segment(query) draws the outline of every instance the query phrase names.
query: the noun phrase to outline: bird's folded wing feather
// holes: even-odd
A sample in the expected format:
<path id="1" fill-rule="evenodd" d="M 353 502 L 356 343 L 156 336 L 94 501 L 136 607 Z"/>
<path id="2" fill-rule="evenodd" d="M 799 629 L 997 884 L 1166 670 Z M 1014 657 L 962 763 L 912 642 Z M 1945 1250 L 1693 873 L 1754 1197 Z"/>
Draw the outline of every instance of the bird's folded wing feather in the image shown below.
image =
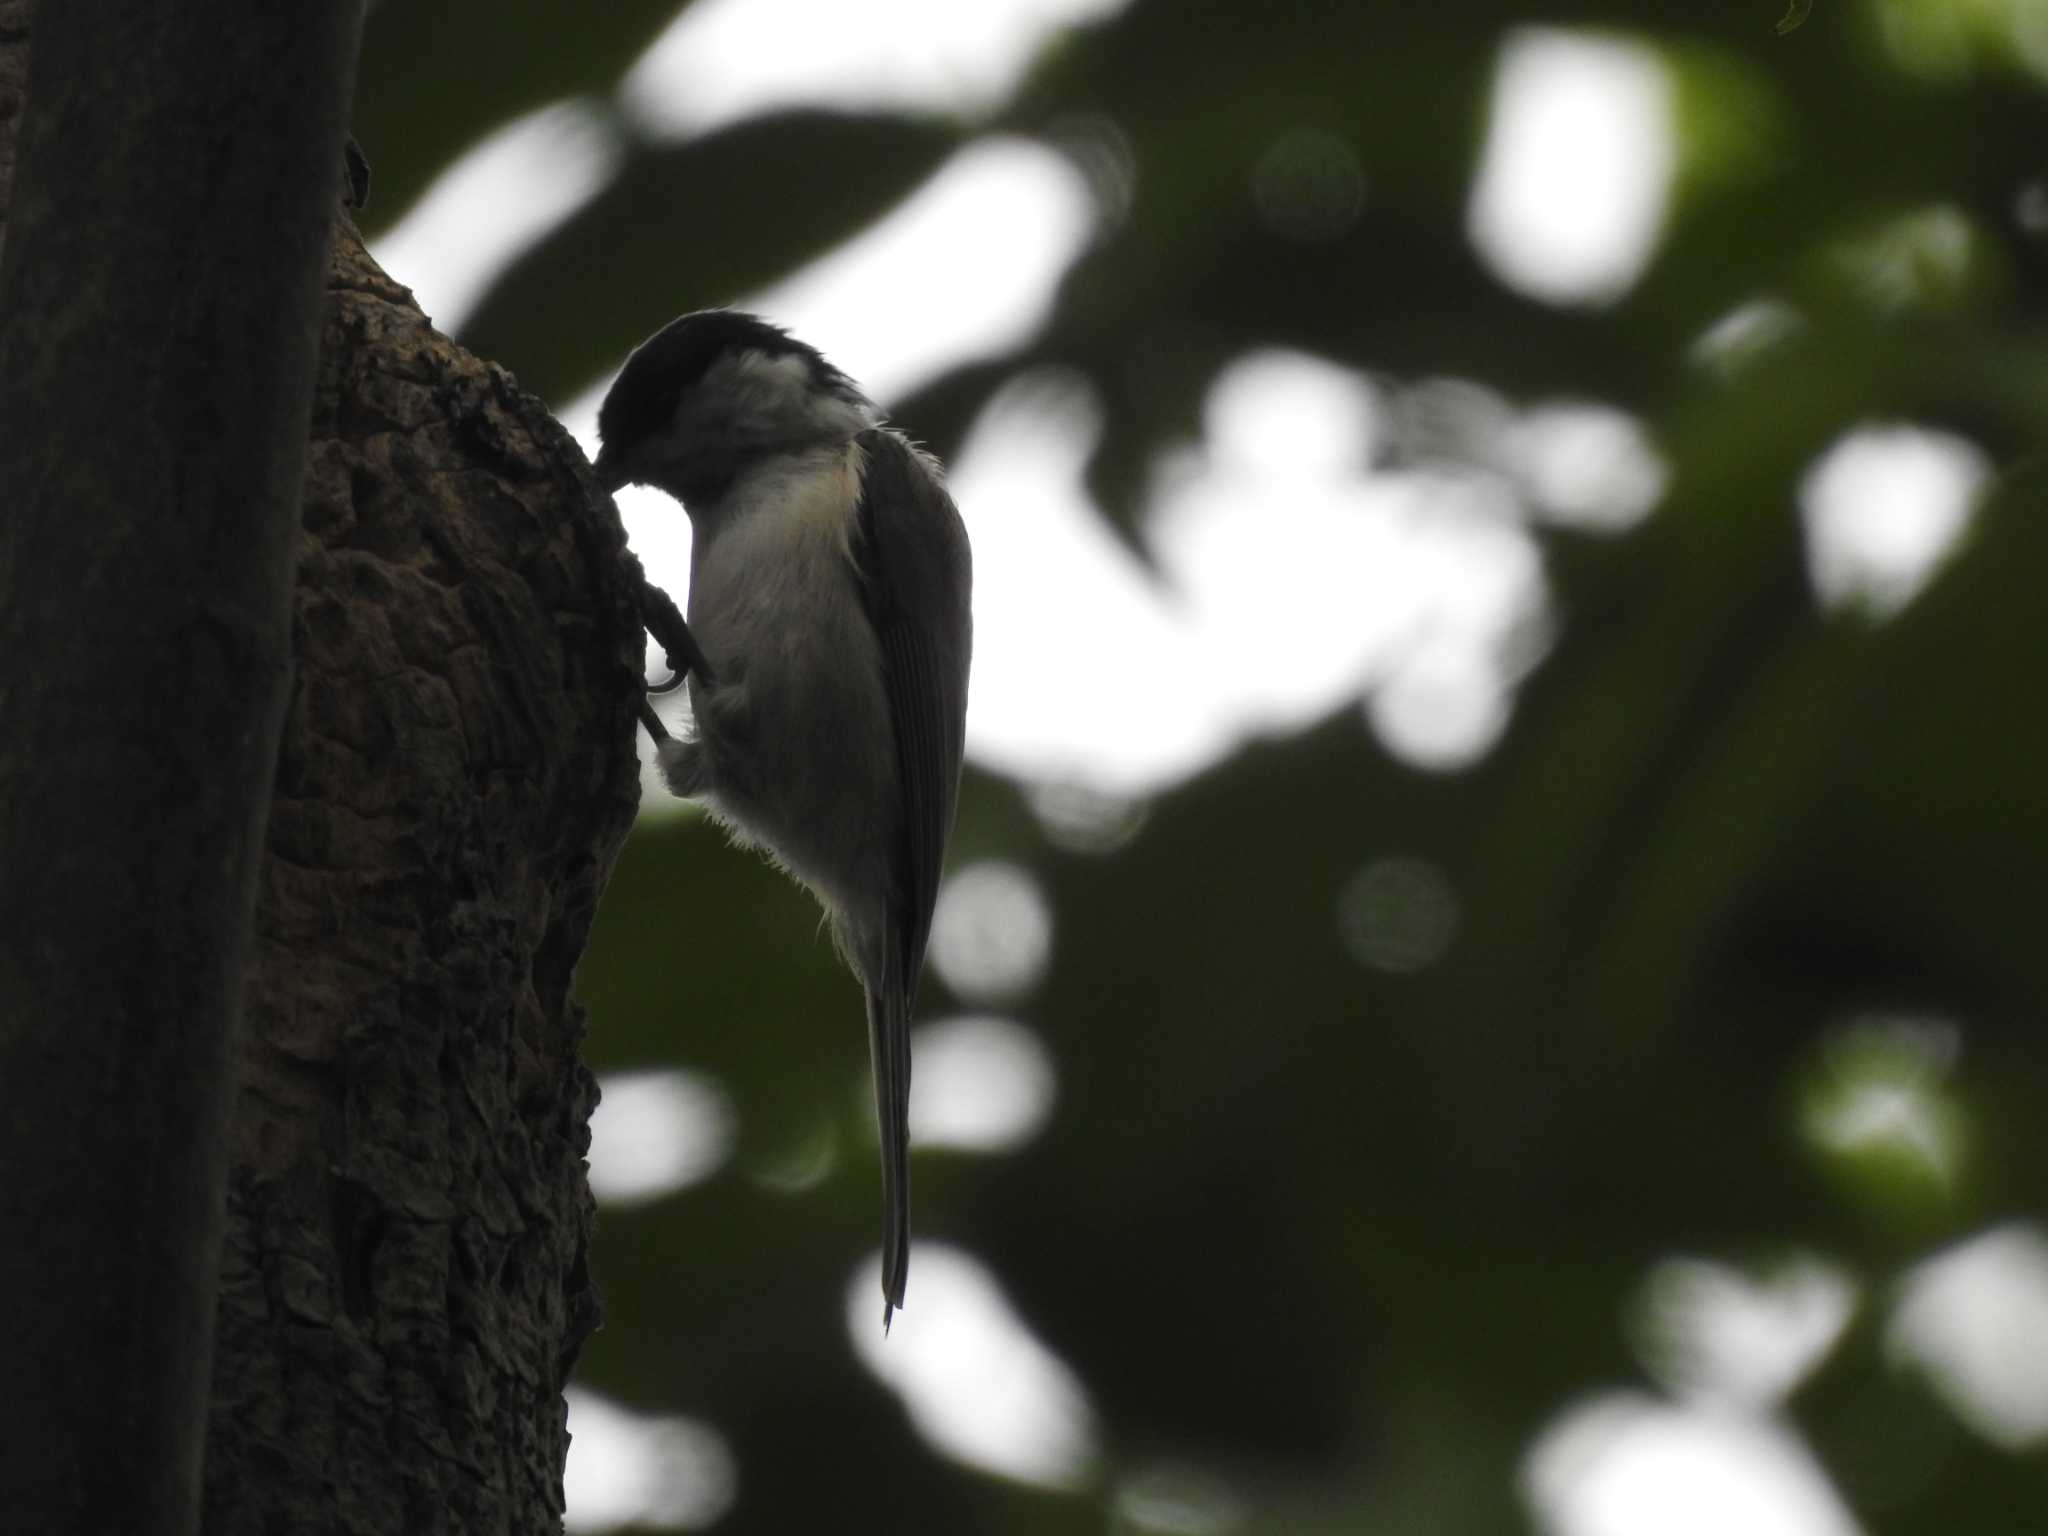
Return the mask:
<path id="1" fill-rule="evenodd" d="M 963 524 L 934 464 L 897 432 L 877 427 L 858 436 L 865 459 L 856 548 L 870 618 L 880 642 L 899 768 L 898 842 L 895 862 L 901 924 L 895 938 L 906 1013 L 916 991 L 945 848 L 952 827 L 964 741 L 964 719 L 971 646 L 971 557 Z"/>

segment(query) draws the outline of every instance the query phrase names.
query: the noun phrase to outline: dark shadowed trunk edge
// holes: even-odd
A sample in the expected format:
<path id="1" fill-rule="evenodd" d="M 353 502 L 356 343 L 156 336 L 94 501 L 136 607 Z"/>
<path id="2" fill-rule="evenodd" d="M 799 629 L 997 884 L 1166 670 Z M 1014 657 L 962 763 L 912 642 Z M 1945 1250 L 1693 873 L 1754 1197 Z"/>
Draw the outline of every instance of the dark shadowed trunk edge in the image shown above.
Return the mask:
<path id="1" fill-rule="evenodd" d="M 289 593 L 318 332 L 319 284 L 358 40 L 359 6 L 281 9 L 251 0 L 212 0 L 171 8 L 101 0 L 43 6 L 22 81 L 23 11 L 0 14 L 0 115 L 12 170 L 0 274 L 0 876 L 0 1292 L 10 1323 L 0 1336 L 0 1492 L 13 1528 L 174 1536 L 195 1528 L 220 1240 L 225 1142 L 245 946 L 289 673 Z"/>

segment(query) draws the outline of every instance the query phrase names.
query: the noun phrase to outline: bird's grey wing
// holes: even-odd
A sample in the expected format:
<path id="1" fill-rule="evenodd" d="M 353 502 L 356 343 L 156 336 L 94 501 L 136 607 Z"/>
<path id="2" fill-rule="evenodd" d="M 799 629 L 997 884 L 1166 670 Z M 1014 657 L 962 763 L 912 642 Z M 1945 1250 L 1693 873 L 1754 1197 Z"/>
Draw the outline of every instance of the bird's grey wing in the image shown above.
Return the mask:
<path id="1" fill-rule="evenodd" d="M 880 427 L 859 435 L 865 458 L 856 547 L 869 615 L 881 646 L 900 776 L 899 836 L 895 862 L 903 920 L 897 948 L 906 990 L 914 998 L 946 844 L 952 827 L 963 748 L 967 685 L 971 650 L 971 556 L 963 523 L 933 464 L 898 433 Z"/>
<path id="2" fill-rule="evenodd" d="M 871 979 L 868 1009 L 882 1147 L 885 1203 L 884 1321 L 902 1301 L 908 1250 L 908 1164 L 909 1025 L 954 811 L 963 750 L 967 682 L 971 651 L 971 558 L 964 527 L 934 465 L 894 431 L 872 428 L 858 437 L 865 458 L 855 548 L 868 614 L 880 644 L 898 767 L 891 896 L 882 977 Z"/>

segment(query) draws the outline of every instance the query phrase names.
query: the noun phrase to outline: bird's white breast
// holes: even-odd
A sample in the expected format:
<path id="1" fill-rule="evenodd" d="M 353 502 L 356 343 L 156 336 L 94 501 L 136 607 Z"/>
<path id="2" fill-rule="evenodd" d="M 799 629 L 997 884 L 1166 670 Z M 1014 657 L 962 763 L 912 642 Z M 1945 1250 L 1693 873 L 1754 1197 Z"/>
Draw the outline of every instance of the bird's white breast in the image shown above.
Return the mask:
<path id="1" fill-rule="evenodd" d="M 772 461 L 744 475 L 718 504 L 696 514 L 688 621 L 719 682 L 709 690 L 692 689 L 698 730 L 714 768 L 711 803 L 752 840 L 766 845 L 836 909 L 887 884 L 880 862 L 894 770 L 894 747 L 881 652 L 862 595 L 852 550 L 862 462 L 858 447 L 846 444 Z"/>
<path id="2" fill-rule="evenodd" d="M 747 668 L 766 649 L 786 646 L 794 634 L 822 619 L 829 623 L 850 605 L 844 619 L 866 629 L 851 548 L 859 489 L 858 449 L 848 445 L 779 458 L 746 473 L 716 505 L 693 513 L 694 540 L 689 620 L 716 673 L 724 675 L 723 659 Z"/>

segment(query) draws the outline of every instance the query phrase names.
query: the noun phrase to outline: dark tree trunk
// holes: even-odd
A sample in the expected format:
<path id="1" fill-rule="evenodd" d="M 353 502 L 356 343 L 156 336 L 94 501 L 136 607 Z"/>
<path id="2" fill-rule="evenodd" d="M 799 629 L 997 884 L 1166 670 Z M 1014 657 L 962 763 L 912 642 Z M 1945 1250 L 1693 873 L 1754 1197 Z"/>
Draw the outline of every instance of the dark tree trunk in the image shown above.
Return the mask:
<path id="1" fill-rule="evenodd" d="M 7 334 L 0 377 L 0 602 L 0 1009 L 0 1303 L 0 1497 L 10 1529 L 189 1531 L 203 1427 L 206 1532 L 557 1532 L 566 1441 L 560 1387 L 597 1312 L 584 1260 L 592 1213 L 581 1166 L 594 1087 L 576 1054 L 583 1019 L 568 990 L 599 894 L 638 797 L 632 735 L 642 642 L 617 518 L 559 425 L 508 377 L 439 337 L 333 213 L 345 83 L 294 75 L 333 18 L 254 7 L 240 31 L 183 7 L 164 13 L 216 52 L 273 48 L 247 111 L 290 83 L 290 108 L 257 132 L 214 116 L 201 144 L 167 139 L 137 193 L 132 161 L 97 193 L 139 294 L 106 293 L 54 365 L 98 391 L 100 435 L 42 427 L 45 355 Z M 194 273 L 117 222 L 155 200 L 194 249 L 232 245 L 243 285 L 224 314 L 183 293 L 163 312 L 160 272 Z M 48 193 L 25 145 L 14 234 L 53 222 L 68 250 L 96 244 Z M 23 0 L 0 0 L 0 215 L 12 147 L 11 74 L 27 31 Z M 222 206 L 243 152 L 273 178 L 302 175 L 262 211 Z M 23 487 L 81 483 L 104 489 L 67 495 L 72 525 L 22 517 Z M 256 573 L 276 587 L 263 625 L 211 594 Z M 72 47 L 43 54 L 61 5 L 36 41 L 36 81 L 91 70 Z M 279 254 L 312 259 L 294 322 Z M 332 225 L 324 301 L 306 226 Z M 118 565 L 123 588 L 81 591 Z"/>
<path id="2" fill-rule="evenodd" d="M 321 259 L 334 200 L 360 21 L 359 6 L 276 7 L 265 0 L 211 0 L 175 7 L 124 0 L 68 0 L 42 8 L 27 70 L 0 283 L 0 1082 L 0 1383 L 0 1497 L 15 1528 L 45 1532 L 185 1533 L 197 1514 L 229 1106 L 244 954 L 271 776 L 289 684 L 289 592 L 318 326 Z"/>

